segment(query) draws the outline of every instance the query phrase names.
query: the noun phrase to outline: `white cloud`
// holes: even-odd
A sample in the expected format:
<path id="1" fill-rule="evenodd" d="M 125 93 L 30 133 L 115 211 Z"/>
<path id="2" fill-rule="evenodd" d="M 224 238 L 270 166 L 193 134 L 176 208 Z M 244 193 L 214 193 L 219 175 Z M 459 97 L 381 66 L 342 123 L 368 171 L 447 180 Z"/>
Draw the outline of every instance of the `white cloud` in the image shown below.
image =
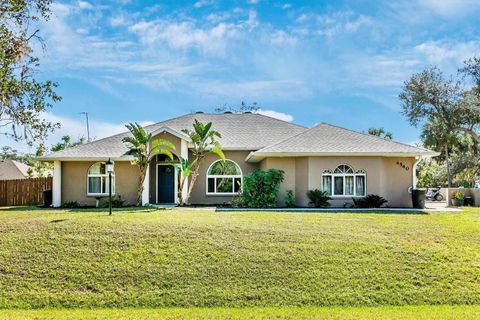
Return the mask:
<path id="1" fill-rule="evenodd" d="M 259 2 L 259 0 L 248 0 L 248 2 L 247 0 L 248 4 L 258 4 Z"/>
<path id="2" fill-rule="evenodd" d="M 55 123 L 60 123 L 62 127 L 50 134 L 45 142 L 48 147 L 59 142 L 63 136 L 67 135 L 71 136 L 74 141 L 82 137 L 87 138 L 87 132 L 85 119 L 83 115 L 78 114 L 78 117 L 72 117 L 56 115 L 50 112 L 46 112 L 41 115 L 46 120 Z M 125 124 L 127 123 L 113 123 L 94 119 L 90 113 L 90 137 L 93 141 L 99 139 L 127 131 Z M 36 146 L 30 148 L 24 141 L 16 142 L 10 139 L 0 136 L 0 145 L 8 145 L 24 153 L 34 153 Z M 154 123 L 151 121 L 139 121 L 139 125 L 146 126 Z"/>
<path id="3" fill-rule="evenodd" d="M 289 9 L 293 6 L 289 3 L 286 3 L 281 6 L 281 8 L 285 10 L 288 9 Z"/>
<path id="4" fill-rule="evenodd" d="M 126 24 L 126 20 L 124 15 L 122 14 L 120 14 L 116 16 L 112 16 L 110 19 L 110 25 L 114 27 L 116 27 L 121 26 Z"/>
<path id="5" fill-rule="evenodd" d="M 451 16 L 457 16 L 475 12 L 480 8 L 480 1 L 476 0 L 418 0 L 419 4 L 427 9 L 431 10 L 437 14 L 448 17 Z"/>
<path id="6" fill-rule="evenodd" d="M 81 9 L 88 10 L 92 10 L 94 8 L 92 4 L 86 1 L 78 1 L 78 7 Z"/>
<path id="7" fill-rule="evenodd" d="M 195 8 L 201 8 L 206 6 L 213 5 L 215 2 L 212 0 L 200 0 L 194 3 L 194 5 Z"/>
<path id="8" fill-rule="evenodd" d="M 471 57 L 480 53 L 480 41 L 470 41 L 466 42 L 426 42 L 416 46 L 415 51 L 419 53 L 425 57 L 428 63 L 438 65 L 442 64 L 446 61 L 450 60 L 457 65 L 461 63 Z"/>
<path id="9" fill-rule="evenodd" d="M 373 24 L 374 20 L 370 17 L 363 15 L 358 15 L 351 11 L 337 11 L 330 14 L 303 13 L 297 17 L 296 21 L 301 27 L 296 29 L 298 33 L 306 35 L 320 35 L 330 37 L 343 33 L 353 33 Z"/>
<path id="10" fill-rule="evenodd" d="M 292 115 L 272 110 L 263 110 L 261 109 L 256 112 L 257 113 L 284 121 L 291 122 L 295 119 L 294 118 Z"/>

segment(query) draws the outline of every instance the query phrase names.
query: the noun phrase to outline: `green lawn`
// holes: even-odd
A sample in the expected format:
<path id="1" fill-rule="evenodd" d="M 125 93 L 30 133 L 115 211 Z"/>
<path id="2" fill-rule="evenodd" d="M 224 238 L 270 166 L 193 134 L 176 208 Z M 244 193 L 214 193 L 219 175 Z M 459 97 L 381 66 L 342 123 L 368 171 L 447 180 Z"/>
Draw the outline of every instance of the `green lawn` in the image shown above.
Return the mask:
<path id="1" fill-rule="evenodd" d="M 297 314 L 296 318 L 320 318 L 329 312 L 341 319 L 343 311 L 353 319 L 368 319 L 372 312 L 378 312 L 378 318 L 411 319 L 439 313 L 450 319 L 447 307 L 428 307 L 432 305 L 480 305 L 480 209 L 467 209 L 462 213 L 402 214 L 309 213 L 216 213 L 200 211 L 122 210 L 111 217 L 101 210 L 81 211 L 0 209 L 0 309 L 71 308 L 134 308 L 126 311 L 104 310 L 96 314 L 106 319 L 108 313 L 122 317 L 141 318 L 143 314 L 174 319 L 199 314 L 198 318 L 222 318 L 228 312 L 234 320 L 250 313 L 260 319 L 273 317 L 287 319 L 289 314 Z M 13 311 L 2 311 L 1 318 L 21 318 L 22 312 L 42 318 L 72 318 L 68 315 L 84 311 Z M 473 318 L 479 318 L 480 308 L 457 306 L 455 310 Z M 172 307 L 222 307 L 211 309 L 172 309 Z M 264 309 L 223 309 L 221 308 L 268 307 Z M 421 307 L 390 308 L 390 306 L 425 305 Z M 164 308 L 157 310 L 140 310 L 136 308 Z M 320 308 L 316 307 L 350 307 L 346 308 Z M 129 312 L 140 316 L 125 316 Z"/>
<path id="2" fill-rule="evenodd" d="M 41 319 L 62 320 L 80 319 L 85 320 L 91 319 L 102 320 L 134 319 L 136 320 L 169 319 L 222 320 L 226 319 L 239 320 L 281 319 L 302 320 L 310 319 L 365 320 L 407 320 L 420 319 L 429 320 L 433 319 L 438 320 L 476 320 L 480 318 L 480 306 L 406 306 L 404 307 L 315 307 L 243 308 L 181 308 L 159 309 L 100 309 L 94 310 L 76 309 L 21 310 L 12 310 L 0 311 L 0 315 L 3 320 L 32 319 L 41 320 Z"/>

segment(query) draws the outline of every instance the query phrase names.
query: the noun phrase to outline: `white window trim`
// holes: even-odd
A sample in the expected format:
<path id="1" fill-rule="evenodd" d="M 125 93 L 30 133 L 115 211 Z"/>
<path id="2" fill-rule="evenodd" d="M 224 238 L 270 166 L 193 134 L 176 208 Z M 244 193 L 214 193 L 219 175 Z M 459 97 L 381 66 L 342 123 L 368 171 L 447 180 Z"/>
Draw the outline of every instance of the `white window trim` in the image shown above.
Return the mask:
<path id="1" fill-rule="evenodd" d="M 220 159 L 215 161 L 209 166 L 207 170 L 206 181 L 205 180 L 206 186 L 205 184 L 206 190 L 206 195 L 215 196 L 231 196 L 236 195 L 242 190 L 243 186 L 243 173 L 241 167 L 234 161 L 229 159 L 225 159 L 225 161 L 229 161 L 233 163 L 237 166 L 240 171 L 240 175 L 210 175 L 209 173 L 212 166 L 216 163 L 223 160 Z M 217 180 L 218 178 L 227 179 L 233 179 L 233 185 L 232 183 L 233 191 L 231 192 L 216 192 L 217 188 Z M 208 189 L 208 182 L 209 178 L 213 178 L 215 179 L 214 186 L 214 192 L 209 192 Z M 235 192 L 234 190 L 235 188 L 234 184 L 235 182 L 234 178 L 240 178 L 240 190 L 239 192 Z"/>
<path id="2" fill-rule="evenodd" d="M 332 173 L 322 173 L 322 180 L 321 184 L 323 192 L 327 190 L 323 190 L 323 177 L 327 176 L 331 176 L 331 183 L 330 198 L 359 198 L 367 196 L 367 179 L 365 170 L 361 169 L 357 170 L 353 170 L 353 166 L 345 165 L 351 168 L 353 172 L 351 173 L 333 173 L 336 168 L 343 165 L 339 165 L 333 170 L 331 171 Z M 335 177 L 343 177 L 343 195 L 334 194 Z M 345 177 L 353 177 L 353 186 L 354 194 L 352 195 L 345 194 L 346 190 Z M 356 182 L 356 178 L 360 176 L 364 178 L 364 194 L 362 195 L 357 194 Z M 364 171 L 361 173 L 355 173 L 359 171 Z"/>
<path id="3" fill-rule="evenodd" d="M 89 178 L 100 177 L 100 178 L 105 177 L 106 179 L 110 178 L 108 173 L 104 174 L 89 174 L 90 168 L 96 164 L 99 163 L 105 163 L 103 162 L 96 162 L 90 166 L 87 172 L 86 186 L 87 196 L 100 197 L 104 197 L 109 195 L 109 193 L 108 192 L 104 193 L 93 193 L 89 192 Z M 115 174 L 113 171 L 112 176 L 112 195 L 115 195 L 115 185 L 116 183 L 115 178 Z M 103 188 L 103 179 L 100 179 L 100 190 L 104 189 Z"/>

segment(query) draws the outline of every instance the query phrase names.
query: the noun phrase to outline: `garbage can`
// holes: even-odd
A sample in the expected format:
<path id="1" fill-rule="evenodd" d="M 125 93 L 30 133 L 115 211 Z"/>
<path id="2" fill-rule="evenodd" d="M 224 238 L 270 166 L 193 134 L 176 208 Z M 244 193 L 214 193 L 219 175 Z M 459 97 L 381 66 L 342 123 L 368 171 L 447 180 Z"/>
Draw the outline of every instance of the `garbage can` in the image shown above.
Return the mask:
<path id="1" fill-rule="evenodd" d="M 425 209 L 425 196 L 426 190 L 424 189 L 412 189 L 412 204 L 413 208 L 420 209 Z"/>
<path id="2" fill-rule="evenodd" d="M 464 197 L 464 205 L 467 206 L 474 206 L 474 202 L 473 197 L 469 196 L 465 196 L 467 197 Z"/>
<path id="3" fill-rule="evenodd" d="M 47 189 L 43 191 L 43 206 L 46 207 L 50 207 L 52 204 L 52 191 L 51 189 Z"/>

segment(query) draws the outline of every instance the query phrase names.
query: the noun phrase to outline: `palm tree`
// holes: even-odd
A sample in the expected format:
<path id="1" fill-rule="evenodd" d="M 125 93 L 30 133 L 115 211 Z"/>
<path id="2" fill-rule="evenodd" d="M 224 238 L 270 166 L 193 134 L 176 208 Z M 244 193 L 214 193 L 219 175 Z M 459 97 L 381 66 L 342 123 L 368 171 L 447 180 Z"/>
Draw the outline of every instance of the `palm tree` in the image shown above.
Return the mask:
<path id="1" fill-rule="evenodd" d="M 126 126 L 132 135 L 122 139 L 122 142 L 130 144 L 130 154 L 136 158 L 133 161 L 134 164 L 138 165 L 140 173 L 137 200 L 137 205 L 141 205 L 143 189 L 143 184 L 145 179 L 148 166 L 153 157 L 159 154 L 164 154 L 173 160 L 173 155 L 171 150 L 175 151 L 175 146 L 170 141 L 163 139 L 158 139 L 152 140 L 152 133 L 147 134 L 143 127 L 136 123 L 131 123 L 126 125 Z"/>
<path id="2" fill-rule="evenodd" d="M 181 167 L 182 173 L 179 189 L 179 198 L 181 206 L 182 205 L 189 200 L 192 189 L 199 174 L 199 168 L 202 161 L 207 155 L 209 152 L 218 155 L 223 161 L 225 158 L 220 144 L 217 140 L 217 138 L 221 138 L 221 134 L 217 131 L 211 129 L 213 123 L 211 122 L 204 124 L 195 119 L 193 125 L 193 130 L 185 129 L 181 131 L 189 136 L 192 142 L 191 152 L 193 157 L 192 157 L 191 161 L 181 158 Z M 182 196 L 187 177 L 191 177 L 185 199 Z"/>

